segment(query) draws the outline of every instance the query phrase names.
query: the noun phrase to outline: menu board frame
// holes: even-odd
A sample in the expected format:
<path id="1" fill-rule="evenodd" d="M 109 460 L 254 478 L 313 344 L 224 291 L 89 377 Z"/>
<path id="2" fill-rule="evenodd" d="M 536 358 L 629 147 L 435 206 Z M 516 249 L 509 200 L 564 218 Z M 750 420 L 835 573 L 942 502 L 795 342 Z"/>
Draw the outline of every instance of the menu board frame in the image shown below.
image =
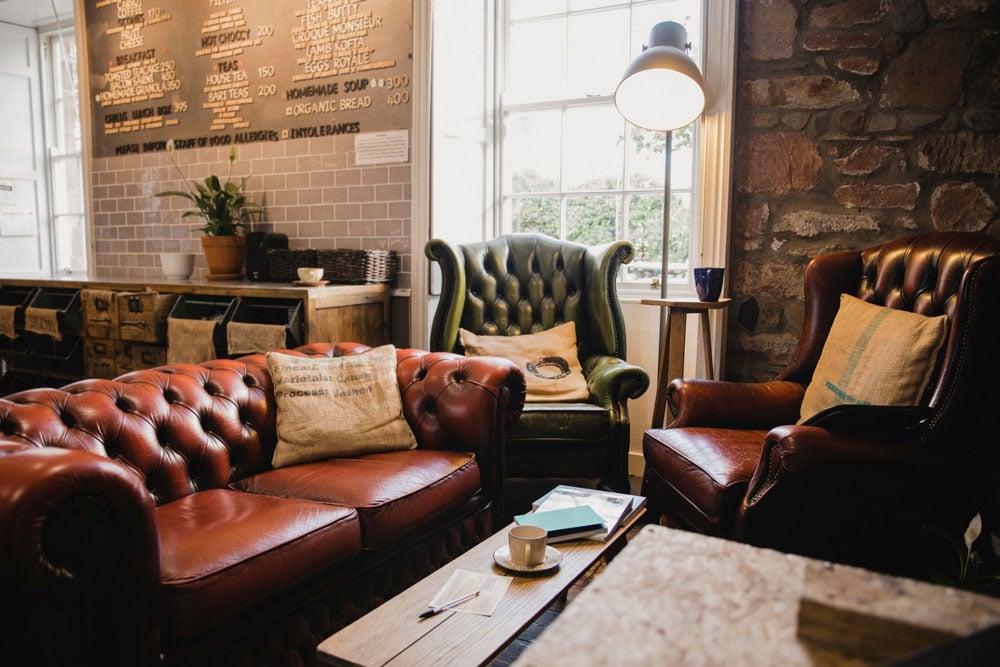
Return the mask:
<path id="1" fill-rule="evenodd" d="M 84 0 L 92 132 L 92 156 L 99 158 L 164 151 L 170 141 L 175 149 L 184 149 L 410 129 L 412 124 L 413 36 L 413 0 L 111 0 Z"/>

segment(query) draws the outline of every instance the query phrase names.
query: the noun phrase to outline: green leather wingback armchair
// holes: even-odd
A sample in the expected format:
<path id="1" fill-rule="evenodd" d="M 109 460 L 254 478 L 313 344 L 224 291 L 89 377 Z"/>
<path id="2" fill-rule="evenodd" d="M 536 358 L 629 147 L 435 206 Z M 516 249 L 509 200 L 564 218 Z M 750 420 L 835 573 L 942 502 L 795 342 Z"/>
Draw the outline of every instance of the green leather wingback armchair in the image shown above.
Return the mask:
<path id="1" fill-rule="evenodd" d="M 440 300 L 432 323 L 430 348 L 435 351 L 462 352 L 459 327 L 480 335 L 514 335 L 537 332 L 573 320 L 577 327 L 578 353 L 591 397 L 586 403 L 526 403 L 520 420 L 508 430 L 505 482 L 508 511 L 525 511 L 527 502 L 557 483 L 608 487 L 628 492 L 627 457 L 629 446 L 629 419 L 626 401 L 642 396 L 650 383 L 647 371 L 626 361 L 626 338 L 624 321 L 616 291 L 616 275 L 620 265 L 632 261 L 633 244 L 621 241 L 594 247 L 559 240 L 540 234 L 508 234 L 486 242 L 457 245 L 435 238 L 424 247 L 428 258 L 440 264 L 443 280 Z"/>

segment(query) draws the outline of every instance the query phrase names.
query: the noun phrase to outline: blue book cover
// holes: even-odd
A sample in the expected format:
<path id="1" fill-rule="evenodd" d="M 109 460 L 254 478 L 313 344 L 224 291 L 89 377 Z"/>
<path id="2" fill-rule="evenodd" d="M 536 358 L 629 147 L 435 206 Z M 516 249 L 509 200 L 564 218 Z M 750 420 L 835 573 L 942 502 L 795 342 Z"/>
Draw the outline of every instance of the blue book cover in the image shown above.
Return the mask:
<path id="1" fill-rule="evenodd" d="M 604 530 L 603 519 L 590 505 L 582 505 L 549 511 L 536 512 L 515 516 L 515 521 L 520 525 L 532 525 L 542 527 L 547 531 L 550 543 L 554 538 L 583 537 Z"/>

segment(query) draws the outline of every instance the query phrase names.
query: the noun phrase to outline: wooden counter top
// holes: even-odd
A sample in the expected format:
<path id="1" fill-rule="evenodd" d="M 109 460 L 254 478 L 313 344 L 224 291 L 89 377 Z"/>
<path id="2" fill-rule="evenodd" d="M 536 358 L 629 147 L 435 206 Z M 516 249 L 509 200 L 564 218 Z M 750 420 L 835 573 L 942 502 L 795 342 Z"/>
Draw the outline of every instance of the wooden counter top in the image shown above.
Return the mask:
<path id="1" fill-rule="evenodd" d="M 80 289 L 84 288 L 137 291 L 148 290 L 167 293 L 188 293 L 204 295 L 253 296 L 272 298 L 286 298 L 309 299 L 323 302 L 351 297 L 351 302 L 357 302 L 357 297 L 367 295 L 374 301 L 382 301 L 389 289 L 387 284 L 330 285 L 319 287 L 311 287 L 287 283 L 239 281 L 177 280 L 159 279 L 155 281 L 146 281 L 135 279 L 104 277 L 59 276 L 50 278 L 0 277 L 0 285 L 23 286 L 39 286 Z"/>

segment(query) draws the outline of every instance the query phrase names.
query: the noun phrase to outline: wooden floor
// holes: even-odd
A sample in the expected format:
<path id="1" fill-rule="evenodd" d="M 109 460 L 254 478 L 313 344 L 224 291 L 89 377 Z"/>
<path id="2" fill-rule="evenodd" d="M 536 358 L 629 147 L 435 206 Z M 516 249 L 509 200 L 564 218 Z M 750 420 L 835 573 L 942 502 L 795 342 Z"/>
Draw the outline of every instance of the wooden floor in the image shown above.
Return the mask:
<path id="1" fill-rule="evenodd" d="M 490 663 L 491 667 L 506 667 L 512 664 L 520 655 L 542 632 L 579 593 L 607 565 L 602 559 L 583 575 L 569 590 L 565 600 L 559 598 L 544 612 L 496 658 Z M 630 477 L 630 482 L 633 494 L 638 494 L 641 480 L 635 477 Z M 643 527 L 641 523 L 630 530 L 629 539 Z"/>

